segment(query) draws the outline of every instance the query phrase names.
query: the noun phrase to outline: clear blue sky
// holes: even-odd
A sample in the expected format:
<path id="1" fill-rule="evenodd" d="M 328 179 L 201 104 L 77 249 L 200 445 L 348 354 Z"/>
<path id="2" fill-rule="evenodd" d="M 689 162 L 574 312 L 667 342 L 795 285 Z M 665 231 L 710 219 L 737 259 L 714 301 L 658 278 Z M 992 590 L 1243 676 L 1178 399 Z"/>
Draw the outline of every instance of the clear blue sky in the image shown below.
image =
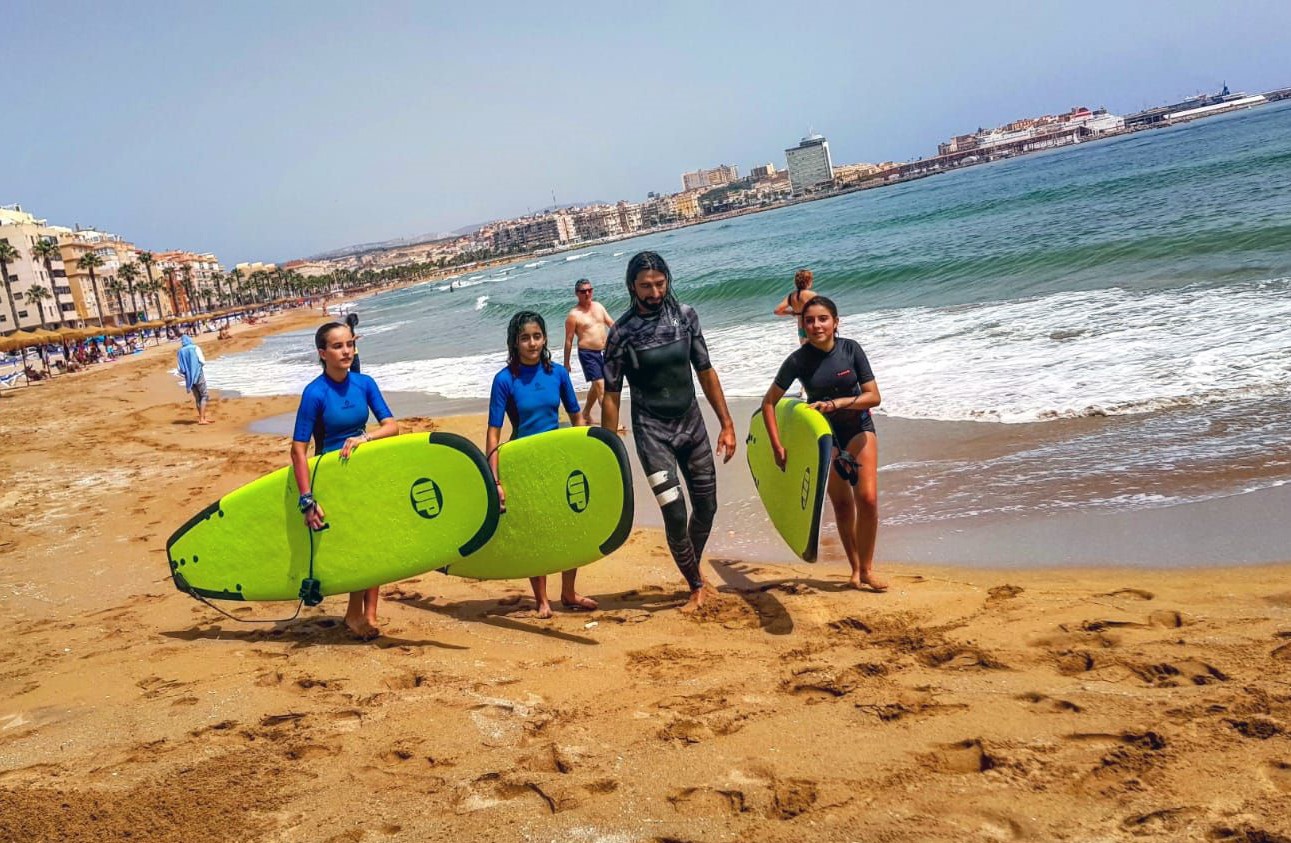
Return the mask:
<path id="1" fill-rule="evenodd" d="M 144 248 L 214 250 L 223 262 L 289 259 L 354 243 L 441 231 L 539 208 L 557 201 L 642 199 L 648 191 L 677 191 L 681 171 L 722 163 L 784 165 L 783 151 L 813 127 L 828 137 L 835 162 L 902 160 L 934 153 L 937 142 L 952 134 L 1083 104 L 1124 113 L 1220 86 L 1254 92 L 1291 84 L 1286 35 L 1291 29 L 1291 2 L 1091 0 L 1065 3 L 644 3 L 627 12 L 626 4 L 281 2 L 9 4 L 0 31 L 0 57 L 6 80 L 0 111 L 0 205 L 14 202 L 54 223 L 91 225 L 126 236 Z"/>

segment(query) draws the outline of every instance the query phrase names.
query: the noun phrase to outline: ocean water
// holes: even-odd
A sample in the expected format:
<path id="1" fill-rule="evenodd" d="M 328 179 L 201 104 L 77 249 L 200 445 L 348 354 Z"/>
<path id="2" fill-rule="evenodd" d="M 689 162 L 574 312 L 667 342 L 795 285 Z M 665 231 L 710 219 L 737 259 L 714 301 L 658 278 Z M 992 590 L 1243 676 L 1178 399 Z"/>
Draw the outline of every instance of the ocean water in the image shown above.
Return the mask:
<path id="1" fill-rule="evenodd" d="M 362 362 L 385 390 L 455 398 L 483 398 L 505 357 L 505 323 L 518 308 L 537 309 L 548 319 L 557 360 L 575 279 L 587 276 L 612 314 L 626 309 L 624 271 L 629 255 L 644 248 L 661 252 L 673 268 L 677 295 L 698 309 L 720 377 L 731 397 L 759 397 L 796 341 L 792 322 L 770 315 L 800 266 L 814 270 L 817 290 L 835 299 L 843 315 L 841 332 L 863 343 L 885 398 L 880 416 L 976 423 L 1041 431 L 1005 453 L 965 454 L 884 464 L 884 524 L 898 525 L 1056 511 L 1118 511 L 1176 506 L 1280 486 L 1291 480 L 1291 150 L 1290 103 L 1098 142 L 765 213 L 602 245 L 379 295 L 359 304 Z M 318 372 L 307 333 L 273 336 L 262 347 L 207 367 L 210 385 L 252 395 L 296 393 Z"/>

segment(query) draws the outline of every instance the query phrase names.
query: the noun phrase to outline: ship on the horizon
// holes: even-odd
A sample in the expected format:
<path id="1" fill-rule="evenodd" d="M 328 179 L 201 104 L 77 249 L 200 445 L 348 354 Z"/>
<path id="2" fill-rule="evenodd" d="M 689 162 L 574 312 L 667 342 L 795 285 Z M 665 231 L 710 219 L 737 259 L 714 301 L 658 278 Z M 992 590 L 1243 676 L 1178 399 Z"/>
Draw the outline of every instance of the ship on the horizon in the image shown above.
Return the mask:
<path id="1" fill-rule="evenodd" d="M 1180 122 L 1262 104 L 1267 101 L 1265 95 L 1248 95 L 1242 92 L 1232 93 L 1225 81 L 1220 92 L 1209 94 L 1200 94 L 1175 103 L 1145 110 L 1125 117 L 1125 125 L 1127 129 L 1132 129 L 1163 124 Z"/>

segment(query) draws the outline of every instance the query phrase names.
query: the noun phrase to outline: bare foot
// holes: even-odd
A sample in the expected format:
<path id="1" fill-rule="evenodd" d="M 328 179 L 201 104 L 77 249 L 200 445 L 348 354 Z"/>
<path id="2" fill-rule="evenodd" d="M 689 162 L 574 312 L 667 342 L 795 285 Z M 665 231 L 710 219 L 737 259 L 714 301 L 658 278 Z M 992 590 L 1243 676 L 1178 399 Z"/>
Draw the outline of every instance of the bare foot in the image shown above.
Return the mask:
<path id="1" fill-rule="evenodd" d="M 211 423 L 211 421 L 209 420 L 199 420 L 198 423 L 200 425 L 206 425 Z"/>
<path id="2" fill-rule="evenodd" d="M 885 592 L 889 587 L 887 583 L 877 579 L 872 575 L 863 576 L 857 575 L 850 578 L 850 583 L 853 588 L 860 590 L 868 590 L 880 593 Z"/>
<path id="3" fill-rule="evenodd" d="M 549 603 L 544 603 L 537 606 L 536 613 L 536 617 L 540 619 L 550 619 L 553 615 L 551 607 Z"/>
<path id="4" fill-rule="evenodd" d="M 345 625 L 352 635 L 359 640 L 365 641 L 369 641 L 379 637 L 381 633 L 379 629 L 365 618 L 352 619 L 347 616 L 345 620 Z"/>
<path id="5" fill-rule="evenodd" d="M 679 611 L 684 614 L 691 614 L 701 609 L 706 599 L 707 587 L 690 591 L 690 596 L 686 604 Z"/>
<path id="6" fill-rule="evenodd" d="M 562 595 L 561 599 L 561 603 L 564 608 L 575 611 L 590 611 L 598 608 L 598 603 L 593 599 L 589 597 L 579 595 L 575 593 L 573 596 L 568 598 Z"/>

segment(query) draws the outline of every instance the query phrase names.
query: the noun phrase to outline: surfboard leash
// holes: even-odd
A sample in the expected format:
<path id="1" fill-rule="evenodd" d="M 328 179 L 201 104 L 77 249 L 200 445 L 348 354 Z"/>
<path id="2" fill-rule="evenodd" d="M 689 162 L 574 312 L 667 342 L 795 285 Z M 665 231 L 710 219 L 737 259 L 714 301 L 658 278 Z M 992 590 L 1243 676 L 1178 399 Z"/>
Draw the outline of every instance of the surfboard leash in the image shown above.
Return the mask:
<path id="1" fill-rule="evenodd" d="M 316 548 L 314 530 L 306 523 L 306 528 L 309 535 L 309 544 L 310 548 L 308 577 L 302 580 L 299 591 L 300 604 L 314 606 L 322 603 L 321 583 L 314 575 L 315 554 Z M 321 455 L 316 458 L 315 463 L 311 476 L 310 488 L 312 493 L 315 488 L 315 482 L 317 473 L 321 464 Z M 327 529 L 326 522 L 321 529 Z M 300 605 L 297 606 L 297 615 L 300 610 Z"/>

